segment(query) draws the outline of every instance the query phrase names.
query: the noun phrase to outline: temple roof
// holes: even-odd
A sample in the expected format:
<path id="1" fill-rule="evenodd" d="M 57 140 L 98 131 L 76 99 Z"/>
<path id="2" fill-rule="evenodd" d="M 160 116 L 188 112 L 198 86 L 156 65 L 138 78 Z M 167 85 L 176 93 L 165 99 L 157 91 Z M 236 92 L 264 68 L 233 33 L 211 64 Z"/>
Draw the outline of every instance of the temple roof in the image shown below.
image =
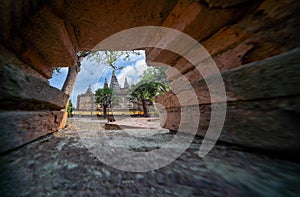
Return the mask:
<path id="1" fill-rule="evenodd" d="M 88 87 L 88 88 L 85 94 L 89 94 L 89 95 L 93 94 L 90 83 Z"/>

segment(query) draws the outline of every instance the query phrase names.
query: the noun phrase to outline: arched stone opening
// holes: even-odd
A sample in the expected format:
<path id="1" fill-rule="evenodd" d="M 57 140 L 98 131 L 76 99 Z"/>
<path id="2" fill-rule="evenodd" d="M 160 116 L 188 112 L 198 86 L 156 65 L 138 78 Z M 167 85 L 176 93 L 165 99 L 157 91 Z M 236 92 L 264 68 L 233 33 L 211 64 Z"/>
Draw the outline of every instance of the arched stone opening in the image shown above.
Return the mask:
<path id="1" fill-rule="evenodd" d="M 68 95 L 54 88 L 50 87 L 47 81 L 52 76 L 52 68 L 64 66 L 74 69 L 77 61 L 76 52 L 91 49 L 102 40 L 115 33 L 132 27 L 145 26 L 149 25 L 170 27 L 186 33 L 202 43 L 214 59 L 222 73 L 228 93 L 229 109 L 227 116 L 227 124 L 220 139 L 226 142 L 264 149 L 277 150 L 292 150 L 299 149 L 297 142 L 299 136 L 296 131 L 300 128 L 294 120 L 294 113 L 298 114 L 298 101 L 299 90 L 297 83 L 299 76 L 297 72 L 299 51 L 295 48 L 299 47 L 299 28 L 297 24 L 299 20 L 299 5 L 298 1 L 277 2 L 272 0 L 258 1 L 230 1 L 226 3 L 219 1 L 142 1 L 120 1 L 99 2 L 91 0 L 83 3 L 79 1 L 68 3 L 58 0 L 47 3 L 36 0 L 26 2 L 4 1 L 1 8 L 2 17 L 1 24 L 4 29 L 1 33 L 1 75 L 3 79 L 1 86 L 2 91 L 1 102 L 1 120 L 4 126 L 2 130 L 4 138 L 0 149 L 5 152 L 58 129 L 61 125 L 64 113 L 60 110 L 65 108 L 68 99 Z M 187 61 L 177 55 L 164 50 L 154 49 L 147 49 L 147 63 L 160 62 L 171 65 L 182 73 L 193 83 L 203 101 L 199 105 L 204 114 L 198 134 L 203 136 L 209 117 L 209 103 L 204 82 L 199 75 Z M 176 130 L 177 113 L 178 107 L 171 92 L 157 99 L 170 111 L 164 127 L 172 130 Z M 289 125 L 287 135 L 294 142 L 284 145 L 280 132 Z M 170 79 L 175 80 L 177 76 L 170 69 L 167 73 Z M 266 136 L 275 137 L 266 143 L 261 139 Z M 243 131 L 245 127 L 249 127 L 248 134 Z M 16 123 L 10 123 L 10 119 L 15 119 Z M 271 59 L 265 59 L 279 54 L 280 55 Z"/>
<path id="2" fill-rule="evenodd" d="M 297 196 L 299 192 L 298 184 L 299 160 L 297 156 L 299 152 L 299 67 L 300 63 L 299 34 L 299 0 L 278 1 L 274 0 L 159 0 L 155 1 L 123 0 L 100 1 L 96 0 L 55 0 L 51 1 L 37 0 L 2 0 L 0 6 L 0 147 L 0 189 L 2 195 L 50 195 L 54 196 L 71 195 L 160 196 L 242 196 Z M 143 173 L 136 172 L 132 173 L 117 170 L 100 162 L 84 147 L 79 137 L 60 137 L 58 132 L 53 135 L 46 135 L 59 129 L 63 124 L 64 109 L 69 98 L 68 93 L 72 90 L 71 86 L 66 86 L 63 91 L 50 87 L 48 80 L 52 75 L 52 69 L 56 67 L 68 67 L 76 73 L 78 69 L 76 52 L 90 50 L 98 43 L 114 33 L 134 27 L 151 25 L 173 28 L 188 34 L 201 43 L 209 52 L 218 66 L 224 81 L 227 97 L 227 113 L 225 123 L 219 142 L 205 158 L 198 158 L 199 147 L 203 140 L 195 137 L 194 141 L 178 159 L 163 168 Z M 204 136 L 211 114 L 211 101 L 205 82 L 200 74 L 184 58 L 165 50 L 147 48 L 147 63 L 154 66 L 159 62 L 173 66 L 192 83 L 199 101 L 192 104 L 200 110 L 201 119 L 191 120 L 199 123 L 198 136 Z M 165 108 L 160 112 L 165 115 L 164 128 L 177 131 L 180 107 L 174 93 L 170 92 L 156 98 Z M 119 154 L 119 160 L 112 157 L 114 162 L 122 165 L 128 158 L 146 165 L 157 163 L 140 161 L 135 157 Z M 182 79 L 170 68 L 167 73 L 169 79 L 173 80 L 172 85 L 176 86 Z M 129 146 L 129 151 L 155 151 L 159 147 L 153 144 L 148 147 L 137 150 Z M 127 144 L 132 145 L 130 140 L 118 136 L 117 142 L 128 140 Z M 166 134 L 167 138 L 173 138 L 174 134 Z M 170 150 L 176 152 L 177 147 Z"/>

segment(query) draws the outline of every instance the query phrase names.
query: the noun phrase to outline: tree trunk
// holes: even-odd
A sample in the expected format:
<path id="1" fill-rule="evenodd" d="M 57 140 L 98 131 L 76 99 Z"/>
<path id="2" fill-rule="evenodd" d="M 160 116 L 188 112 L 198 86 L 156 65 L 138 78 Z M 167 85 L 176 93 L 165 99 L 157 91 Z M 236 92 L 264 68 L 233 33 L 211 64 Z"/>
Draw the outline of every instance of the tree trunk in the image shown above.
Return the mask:
<path id="1" fill-rule="evenodd" d="M 105 106 L 103 106 L 103 118 L 106 118 L 107 114 L 107 107 Z"/>
<path id="2" fill-rule="evenodd" d="M 66 94 L 70 96 L 70 94 L 71 94 L 74 87 L 77 75 L 80 70 L 80 62 L 77 62 L 74 66 L 70 67 L 69 66 L 68 73 L 67 77 L 62 88 L 62 91 Z"/>
<path id="3" fill-rule="evenodd" d="M 142 100 L 142 105 L 143 109 L 144 117 L 149 117 L 149 116 L 146 104 L 146 101 L 143 97 Z"/>
<path id="4" fill-rule="evenodd" d="M 69 98 L 68 99 L 64 110 L 65 112 L 59 127 L 59 129 L 63 129 L 66 125 L 68 112 L 67 114 L 67 108 L 70 97 L 71 92 L 72 93 L 75 83 L 77 75 L 80 70 L 80 62 L 76 62 L 74 66 L 68 68 L 68 74 L 61 91 L 68 95 Z"/>

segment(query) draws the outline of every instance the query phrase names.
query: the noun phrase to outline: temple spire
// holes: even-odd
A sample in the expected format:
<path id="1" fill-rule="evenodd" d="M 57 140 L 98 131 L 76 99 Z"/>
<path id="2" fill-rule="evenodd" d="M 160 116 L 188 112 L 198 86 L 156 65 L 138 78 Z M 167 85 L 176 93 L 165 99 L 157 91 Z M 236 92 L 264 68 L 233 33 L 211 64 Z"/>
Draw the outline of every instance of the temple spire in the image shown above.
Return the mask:
<path id="1" fill-rule="evenodd" d="M 127 77 L 125 77 L 124 86 L 125 89 L 128 89 L 129 88 L 129 84 L 127 80 Z"/>
<path id="2" fill-rule="evenodd" d="M 86 94 L 93 94 L 91 87 L 90 83 L 86 92 Z"/>
<path id="3" fill-rule="evenodd" d="M 115 70 L 113 70 L 110 83 L 110 88 L 115 89 L 120 89 L 120 86 L 117 78 L 115 74 Z"/>
<path id="4" fill-rule="evenodd" d="M 107 89 L 108 88 L 108 84 L 107 79 L 106 77 L 105 80 L 104 84 L 103 89 Z"/>

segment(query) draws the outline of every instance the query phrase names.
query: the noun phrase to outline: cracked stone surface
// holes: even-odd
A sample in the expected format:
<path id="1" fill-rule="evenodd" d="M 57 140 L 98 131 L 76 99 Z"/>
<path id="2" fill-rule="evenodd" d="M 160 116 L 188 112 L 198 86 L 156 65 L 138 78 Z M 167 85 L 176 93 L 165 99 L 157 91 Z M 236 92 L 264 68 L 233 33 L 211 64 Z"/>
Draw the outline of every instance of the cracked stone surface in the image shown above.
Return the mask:
<path id="1" fill-rule="evenodd" d="M 197 155 L 202 139 L 196 138 L 186 151 L 172 163 L 162 168 L 143 173 L 121 171 L 106 165 L 100 161 L 85 147 L 80 137 L 93 138 L 98 131 L 103 133 L 102 122 L 97 120 L 85 119 L 73 119 L 69 127 L 61 131 L 41 138 L 16 150 L 1 156 L 0 161 L 0 190 L 1 196 L 298 196 L 300 192 L 299 163 L 244 151 L 238 147 L 227 145 L 216 145 L 210 153 L 202 159 Z M 126 130 L 113 130 L 103 131 L 117 144 L 122 143 L 123 147 L 133 151 L 150 151 L 159 147 L 173 138 L 175 134 L 171 134 L 152 125 L 152 129 L 140 129 L 139 132 L 152 133 L 146 137 L 138 137 L 130 135 Z M 152 130 L 157 131 L 154 135 Z"/>

